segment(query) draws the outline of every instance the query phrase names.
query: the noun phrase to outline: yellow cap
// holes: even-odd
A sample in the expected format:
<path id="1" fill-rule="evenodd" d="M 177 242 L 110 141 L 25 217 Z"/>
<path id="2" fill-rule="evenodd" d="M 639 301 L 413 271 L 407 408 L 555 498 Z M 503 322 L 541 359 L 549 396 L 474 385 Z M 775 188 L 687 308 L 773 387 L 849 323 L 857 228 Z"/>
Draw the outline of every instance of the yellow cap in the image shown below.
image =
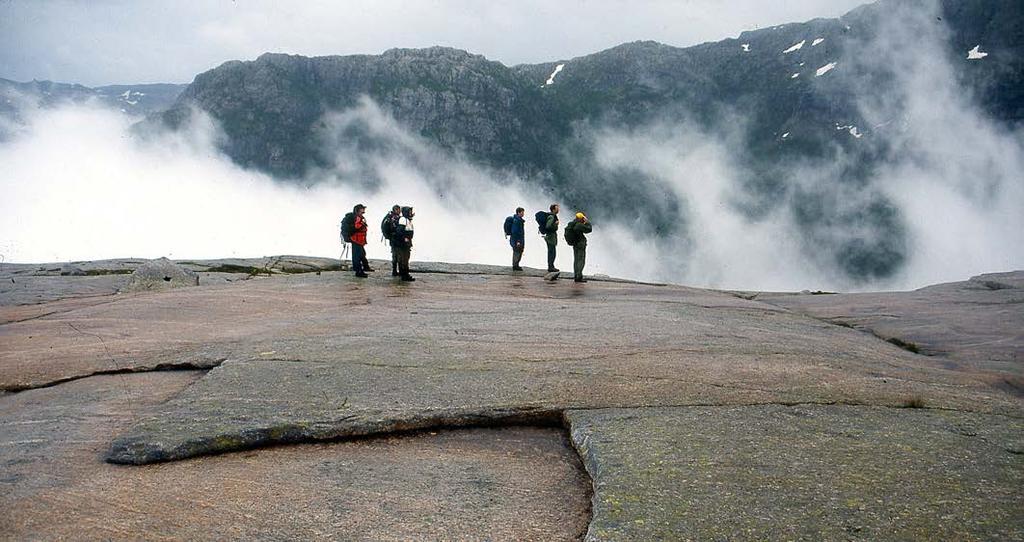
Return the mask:
<path id="1" fill-rule="evenodd" d="M 579 212 L 575 215 L 577 219 L 584 219 L 585 217 L 585 215 L 581 212 Z"/>

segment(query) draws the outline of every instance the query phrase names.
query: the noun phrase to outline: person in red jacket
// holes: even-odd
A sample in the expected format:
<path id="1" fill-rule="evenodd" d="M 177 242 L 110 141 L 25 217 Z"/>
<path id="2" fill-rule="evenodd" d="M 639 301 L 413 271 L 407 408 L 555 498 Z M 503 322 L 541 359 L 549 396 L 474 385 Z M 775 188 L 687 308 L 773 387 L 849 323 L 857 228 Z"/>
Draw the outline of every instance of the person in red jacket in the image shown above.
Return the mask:
<path id="1" fill-rule="evenodd" d="M 350 237 L 352 245 L 352 254 L 353 268 L 356 277 L 364 278 L 368 277 L 365 271 L 369 271 L 365 248 L 367 241 L 368 226 L 364 215 L 367 206 L 358 203 L 353 209 L 355 217 L 353 232 Z"/>

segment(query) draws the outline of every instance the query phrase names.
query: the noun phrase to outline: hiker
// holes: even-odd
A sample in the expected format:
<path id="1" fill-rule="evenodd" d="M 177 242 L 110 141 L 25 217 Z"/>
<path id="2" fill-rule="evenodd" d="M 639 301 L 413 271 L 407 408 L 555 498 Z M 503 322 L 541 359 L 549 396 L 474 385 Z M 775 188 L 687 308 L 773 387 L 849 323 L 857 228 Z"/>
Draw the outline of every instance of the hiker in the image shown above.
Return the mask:
<path id="1" fill-rule="evenodd" d="M 397 222 L 394 233 L 392 237 L 392 246 L 395 251 L 397 259 L 397 269 L 402 281 L 413 281 L 416 279 L 410 275 L 409 268 L 409 263 L 411 255 L 412 240 L 414 233 L 413 223 L 414 211 L 412 207 L 400 207 L 401 216 Z"/>
<path id="2" fill-rule="evenodd" d="M 399 276 L 398 267 L 398 258 L 394 243 L 392 239 L 394 233 L 398 222 L 401 217 L 401 206 L 395 204 L 392 209 L 384 218 L 381 223 L 382 239 L 386 239 L 391 247 L 392 276 Z"/>
<path id="3" fill-rule="evenodd" d="M 553 204 L 549 207 L 550 213 L 545 213 L 542 211 L 537 213 L 540 232 L 544 237 L 547 247 L 547 272 L 559 272 L 560 270 L 554 266 L 556 255 L 556 248 L 558 236 L 559 224 L 558 214 L 560 209 L 558 204 Z M 539 224 L 543 217 L 544 223 Z"/>
<path id="4" fill-rule="evenodd" d="M 353 209 L 354 221 L 350 238 L 352 245 L 352 256 L 353 268 L 356 277 L 363 278 L 368 278 L 367 271 L 373 271 L 369 267 L 366 255 L 365 247 L 367 239 L 368 226 L 364 217 L 366 206 L 362 204 L 357 204 Z"/>
<path id="5" fill-rule="evenodd" d="M 519 206 L 515 211 L 514 215 L 506 218 L 505 223 L 505 234 L 512 248 L 512 271 L 518 271 L 524 270 L 519 266 L 525 247 L 525 209 Z"/>
<path id="6" fill-rule="evenodd" d="M 586 216 L 581 212 L 577 212 L 574 220 L 567 225 L 564 232 L 564 236 L 566 243 L 573 247 L 574 259 L 574 282 L 583 283 L 587 282 L 583 275 L 583 269 L 585 265 L 587 240 L 585 235 L 592 232 L 592 226 Z"/>

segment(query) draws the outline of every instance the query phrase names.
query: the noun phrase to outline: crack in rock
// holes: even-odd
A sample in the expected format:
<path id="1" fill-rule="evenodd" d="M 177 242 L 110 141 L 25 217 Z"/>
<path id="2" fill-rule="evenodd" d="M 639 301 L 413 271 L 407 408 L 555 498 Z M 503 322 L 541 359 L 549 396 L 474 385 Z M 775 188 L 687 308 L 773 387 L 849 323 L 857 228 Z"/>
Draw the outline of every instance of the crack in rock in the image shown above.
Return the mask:
<path id="1" fill-rule="evenodd" d="M 115 369 L 95 371 L 87 374 L 76 375 L 39 384 L 19 385 L 9 385 L 0 387 L 0 392 L 7 393 L 16 393 L 24 391 L 47 388 L 79 380 L 97 376 L 170 371 L 207 371 L 221 365 L 227 358 L 205 361 L 191 361 L 160 363 L 150 366 L 143 366 L 121 367 Z"/>

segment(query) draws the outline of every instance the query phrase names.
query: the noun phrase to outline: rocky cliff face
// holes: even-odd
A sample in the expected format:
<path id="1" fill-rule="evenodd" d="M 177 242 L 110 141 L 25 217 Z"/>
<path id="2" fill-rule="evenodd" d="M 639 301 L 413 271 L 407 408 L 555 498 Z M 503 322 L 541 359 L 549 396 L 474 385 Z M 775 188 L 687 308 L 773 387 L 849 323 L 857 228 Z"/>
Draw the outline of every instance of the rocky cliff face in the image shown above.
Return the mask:
<path id="1" fill-rule="evenodd" d="M 869 182 L 878 165 L 907 154 L 897 143 L 911 121 L 901 80 L 928 38 L 929 54 L 948 57 L 955 81 L 986 115 L 1004 127 L 1018 127 L 1024 117 L 1023 13 L 1019 2 L 982 0 L 902 3 L 884 0 L 853 11 L 838 19 L 822 19 L 741 33 L 740 37 L 681 49 L 653 42 L 634 42 L 580 58 L 509 67 L 463 51 L 438 47 L 420 50 L 394 49 L 379 55 L 304 57 L 268 53 L 250 62 L 230 62 L 198 76 L 171 109 L 149 120 L 178 128 L 195 107 L 209 112 L 225 130 L 224 150 L 239 164 L 291 179 L 301 179 L 311 171 L 340 167 L 331 150 L 339 139 L 361 151 L 385 146 L 361 125 L 348 125 L 338 134 L 325 120 L 331 113 L 351 108 L 366 96 L 401 125 L 437 147 L 488 167 L 512 171 L 553 192 L 565 205 L 587 208 L 593 215 L 625 219 L 661 238 L 687 239 L 687 202 L 642 167 L 603 164 L 597 155 L 594 133 L 603 130 L 643 131 L 662 125 L 721 137 L 739 173 L 742 195 L 733 204 L 752 221 L 781 209 L 804 230 L 802 243 L 850 278 L 868 280 L 894 274 L 906 260 L 908 233 L 896 206 Z M 895 19 L 910 21 L 893 30 Z"/>
<path id="2" fill-rule="evenodd" d="M 198 76 L 172 109 L 162 115 L 162 119 L 175 127 L 189 115 L 188 108 L 195 105 L 213 115 L 222 124 L 230 139 L 226 150 L 237 162 L 282 176 L 298 176 L 312 166 L 331 166 L 330 158 L 324 154 L 321 128 L 325 113 L 355 107 L 362 96 L 369 96 L 409 129 L 424 136 L 445 149 L 462 152 L 493 165 L 512 166 L 530 164 L 539 147 L 537 129 L 530 124 L 538 115 L 532 88 L 504 65 L 460 50 L 438 47 L 420 50 L 395 49 L 378 56 L 337 56 L 312 58 L 279 54 L 265 54 L 252 62 L 230 62 Z"/>

